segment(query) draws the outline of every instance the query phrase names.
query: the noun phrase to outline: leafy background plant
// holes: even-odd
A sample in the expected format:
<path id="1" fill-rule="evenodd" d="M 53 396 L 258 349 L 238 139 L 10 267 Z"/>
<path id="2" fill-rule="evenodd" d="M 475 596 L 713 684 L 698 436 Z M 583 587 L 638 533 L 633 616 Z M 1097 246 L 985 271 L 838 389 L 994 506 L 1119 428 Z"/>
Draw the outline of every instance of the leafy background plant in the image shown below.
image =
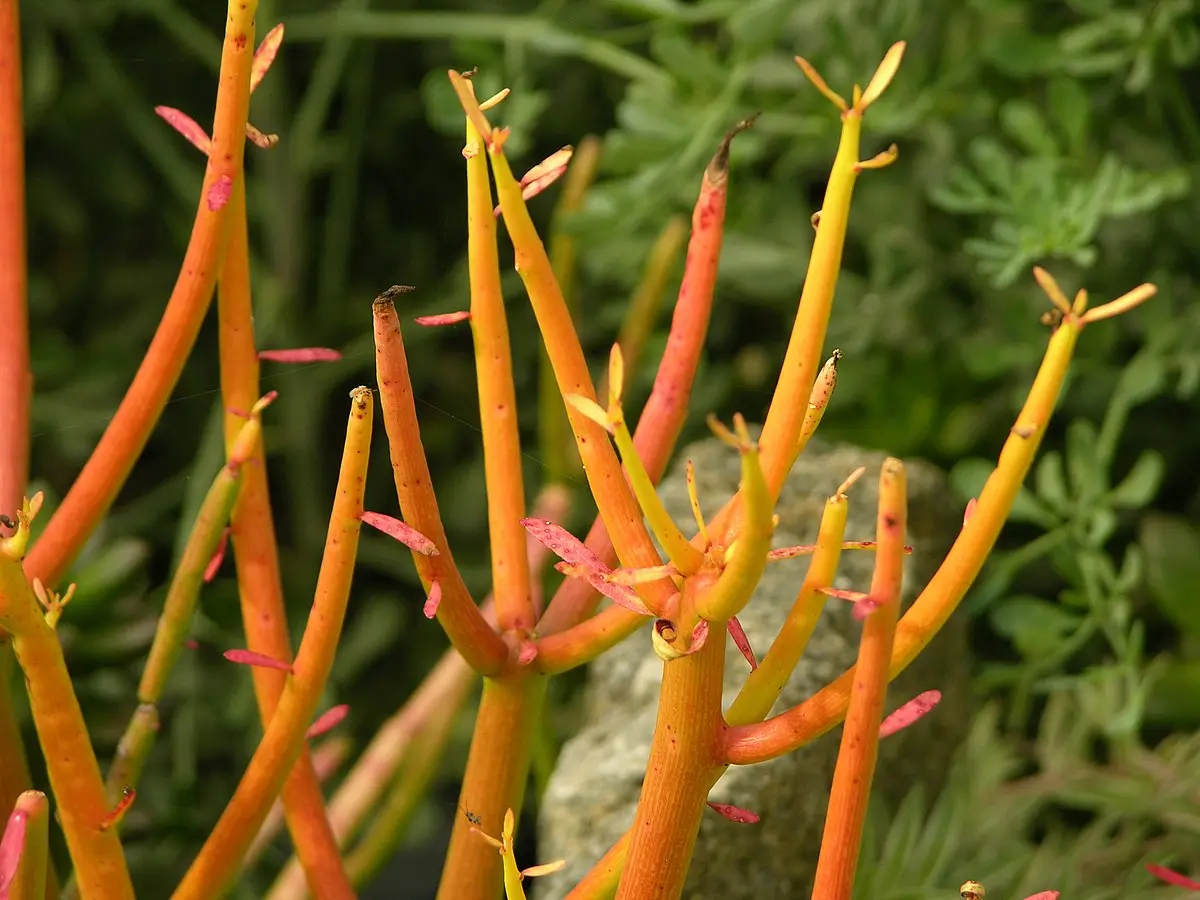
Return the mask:
<path id="1" fill-rule="evenodd" d="M 1189 736 L 1200 723 L 1200 498 L 1193 461 L 1199 457 L 1200 311 L 1196 290 L 1200 124 L 1191 98 L 1200 87 L 1200 4 L 1193 0 L 928 0 L 546 0 L 536 3 L 275 0 L 261 5 L 259 23 L 287 23 L 285 51 L 255 100 L 255 123 L 283 140 L 249 159 L 257 321 L 262 346 L 336 346 L 341 364 L 264 370 L 265 387 L 281 390 L 266 427 L 292 622 L 301 622 L 336 472 L 342 397 L 371 367 L 367 301 L 394 281 L 417 285 L 406 317 L 465 306 L 461 115 L 442 73 L 479 65 L 483 91 L 507 84 L 512 156 L 533 161 L 592 132 L 605 138 L 601 174 L 582 211 L 565 223 L 582 248 L 578 312 L 584 343 L 602 360 L 654 239 L 672 214 L 689 209 L 700 170 L 723 130 L 758 109 L 758 125 L 734 145 L 734 175 L 717 306 L 693 410 L 764 413 L 798 290 L 836 132 L 818 95 L 805 87 L 791 57 L 801 51 L 840 89 L 865 74 L 895 38 L 910 41 L 904 71 L 872 118 L 873 150 L 899 142 L 900 163 L 859 189 L 829 341 L 847 355 L 824 433 L 948 467 L 963 500 L 976 493 L 1037 361 L 1044 335 L 1029 266 L 1047 264 L 1065 284 L 1107 289 L 1152 279 L 1162 290 L 1153 303 L 1088 337 L 1046 449 L 999 552 L 961 614 L 974 617 L 976 688 L 991 704 L 963 758 L 978 778 L 957 780 L 924 818 L 917 798 L 900 812 L 879 811 L 879 871 L 859 885 L 887 883 L 907 897 L 954 887 L 972 847 L 944 856 L 933 883 L 895 848 L 945 833 L 946 810 L 965 804 L 999 857 L 1043 867 L 1066 852 L 1080 896 L 1111 897 L 1113 872 L 1087 863 L 1114 845 L 1132 873 L 1150 846 L 1200 865 L 1187 828 L 1145 808 L 1136 791 L 1114 789 L 1143 753 L 1170 754 L 1171 790 L 1188 789 Z M 35 376 L 34 473 L 53 504 L 99 436 L 153 330 L 185 240 L 201 170 L 198 157 L 152 114 L 157 103 L 198 112 L 211 107 L 219 22 L 213 4 L 194 0 L 45 0 L 23 4 Z M 221 458 L 214 326 L 210 323 L 142 463 L 73 576 L 80 590 L 60 630 L 101 753 L 118 739 L 181 536 Z M 161 744 L 125 827 L 136 877 L 151 896 L 177 876 L 230 792 L 257 736 L 250 680 L 215 653 L 240 635 L 235 588 L 227 575 L 206 588 L 196 650 L 172 680 Z M 353 704 L 348 730 L 361 745 L 435 660 L 445 642 L 420 616 L 420 584 L 385 538 L 363 535 L 354 600 L 329 699 Z M 470 339 L 466 332 L 409 330 L 410 365 L 447 526 L 469 584 L 485 585 L 483 484 Z M 455 811 L 453 783 L 468 732 L 466 716 L 441 786 L 419 812 L 407 841 L 428 850 Z M 537 348 L 515 276 L 508 274 L 519 394 L 536 395 Z M 571 728 L 570 680 L 556 683 L 548 753 Z M 1065 703 L 1090 711 L 1087 741 L 1060 724 Z M 520 410 L 529 447 L 536 447 L 535 406 Z M 662 315 L 646 353 L 656 357 L 666 336 Z M 1061 884 L 1045 867 L 1029 884 Z M 536 204 L 544 223 L 552 211 L 553 193 Z M 544 474 L 531 451 L 528 484 Z M 1149 883 L 1131 873 L 1127 896 Z M 683 439 L 703 433 L 698 415 Z"/>

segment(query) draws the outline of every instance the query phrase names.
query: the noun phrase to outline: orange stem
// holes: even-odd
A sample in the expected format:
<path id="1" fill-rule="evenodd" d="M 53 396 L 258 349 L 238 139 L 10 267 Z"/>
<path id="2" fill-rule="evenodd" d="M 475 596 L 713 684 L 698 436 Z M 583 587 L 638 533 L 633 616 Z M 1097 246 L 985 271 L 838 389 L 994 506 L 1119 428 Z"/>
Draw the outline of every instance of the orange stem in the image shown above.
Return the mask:
<path id="1" fill-rule="evenodd" d="M 515 628 L 532 629 L 536 621 L 526 549 L 527 536 L 520 522 L 526 515 L 517 406 L 508 329 L 501 286 L 497 242 L 497 230 L 486 155 L 479 149 L 482 141 L 475 127 L 467 120 L 465 141 L 477 151 L 467 162 L 469 263 L 471 294 L 471 324 L 474 341 L 484 455 L 493 590 L 499 627 L 503 633 Z"/>
<path id="2" fill-rule="evenodd" d="M 17 0 L 0 0 L 0 512 L 12 517 L 19 506 L 25 490 L 29 459 L 29 422 L 32 387 L 28 326 L 24 167 L 24 144 L 19 16 Z M 5 810 L 11 809 L 16 796 L 0 798 Z M 0 538 L 9 532 L 0 524 Z"/>
<path id="3" fill-rule="evenodd" d="M 49 586 L 56 584 L 113 502 L 146 443 L 189 356 L 210 302 L 228 230 L 231 210 L 220 198 L 242 179 L 257 0 L 230 0 L 217 95 L 212 147 L 203 182 L 199 206 L 180 274 L 152 342 L 121 404 L 94 451 L 26 559 L 26 572 Z"/>
<path id="4" fill-rule="evenodd" d="M 880 604 L 864 622 L 853 687 L 833 779 L 813 891 L 813 900 L 850 900 L 857 866 L 870 791 L 876 766 L 880 728 L 889 679 L 889 667 L 899 610 L 903 570 L 903 547 L 906 530 L 906 484 L 904 467 L 898 460 L 890 458 L 883 463 L 877 519 L 877 548 L 874 573 L 869 593 L 870 601 Z"/>
<path id="5" fill-rule="evenodd" d="M 986 484 L 975 509 L 940 568 L 899 621 L 889 670 L 892 678 L 909 665 L 946 622 L 974 580 L 997 539 L 1050 420 L 1082 323 L 1067 319 L 1051 339 L 1046 354 L 1018 420 L 1000 455 L 999 465 Z M 723 737 L 723 754 L 731 764 L 744 765 L 775 758 L 806 744 L 837 725 L 845 715 L 856 673 L 853 668 L 795 707 L 765 721 L 728 729 Z"/>
<path id="6" fill-rule="evenodd" d="M 242 468 L 243 486 L 229 521 L 245 635 L 249 650 L 291 662 L 292 652 L 279 566 L 277 543 L 269 493 L 265 451 L 261 438 Z M 259 369 L 253 322 L 245 189 L 239 183 L 230 200 L 232 224 L 218 289 L 218 319 L 226 452 L 229 459 L 244 421 L 236 412 L 250 409 L 259 393 Z M 355 896 L 327 817 L 322 789 L 307 744 L 283 787 L 282 802 L 289 832 L 313 893 L 323 898 L 348 900 Z M 265 667 L 252 667 L 252 677 L 263 729 L 267 728 L 276 710 L 287 680 L 284 671 Z"/>
<path id="7" fill-rule="evenodd" d="M 235 792 L 195 860 L 173 894 L 174 900 L 211 900 L 224 895 L 233 884 L 245 854 L 305 745 L 305 733 L 311 724 L 329 675 L 343 626 L 359 538 L 373 415 L 373 394 L 369 388 L 359 387 L 353 391 L 342 464 L 323 557 L 309 618 L 291 675 L 287 680 L 275 712 Z"/>
<path id="8" fill-rule="evenodd" d="M 729 148 L 734 131 L 727 136 L 706 168 L 692 216 L 692 226 L 683 278 L 679 289 L 668 339 L 649 398 L 638 420 L 634 435 L 634 445 L 652 482 L 660 482 L 687 417 L 690 395 L 708 329 L 722 243 L 727 195 Z M 594 610 L 600 596 L 582 579 L 567 579 L 558 589 L 538 626 L 542 634 L 551 635 L 582 623 Z M 584 543 L 609 566 L 618 561 L 602 517 L 597 517 Z M 630 617 L 623 620 L 624 636 L 646 623 L 641 618 Z"/>
<path id="9" fill-rule="evenodd" d="M 676 898 L 681 896 L 717 758 L 717 739 L 724 725 L 721 710 L 722 683 L 726 642 L 722 633 L 711 636 L 699 651 L 665 663 L 656 726 L 629 845 L 629 851 L 616 900 L 641 900 L 645 898 Z M 713 576 L 701 573 L 687 580 L 685 592 L 710 589 Z M 695 601 L 685 596 L 684 606 Z"/>
<path id="10" fill-rule="evenodd" d="M 418 573 L 427 592 L 435 580 L 443 590 L 436 617 L 455 648 L 476 671 L 486 675 L 498 672 L 508 659 L 508 646 L 483 616 L 471 597 L 451 554 L 422 444 L 401 330 L 393 299 L 399 289 L 393 289 L 376 298 L 373 308 L 378 383 L 383 416 L 399 503 L 406 522 L 434 543 L 438 551 L 437 555 L 412 554 Z"/>

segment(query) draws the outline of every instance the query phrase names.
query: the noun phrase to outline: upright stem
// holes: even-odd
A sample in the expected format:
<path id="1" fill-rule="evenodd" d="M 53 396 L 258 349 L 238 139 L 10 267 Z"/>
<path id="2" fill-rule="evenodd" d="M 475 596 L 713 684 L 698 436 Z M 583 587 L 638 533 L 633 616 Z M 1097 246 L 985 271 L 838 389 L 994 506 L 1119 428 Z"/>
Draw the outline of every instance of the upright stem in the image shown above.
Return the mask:
<path id="1" fill-rule="evenodd" d="M 248 649 L 291 662 L 292 652 L 279 566 L 277 541 L 269 493 L 265 449 L 260 438 L 243 468 L 243 486 L 230 518 L 231 533 L 243 623 Z M 231 456 L 242 421 L 237 412 L 249 409 L 259 391 L 259 371 L 253 317 L 245 186 L 237 185 L 230 201 L 233 220 L 218 289 L 218 315 L 220 366 L 227 459 Z M 354 895 L 327 817 L 323 791 L 306 744 L 283 788 L 282 801 L 289 832 L 310 886 L 319 897 L 346 900 Z M 286 673 L 269 667 L 252 667 L 252 678 L 264 731 L 272 719 L 285 686 Z"/>
<path id="2" fill-rule="evenodd" d="M 24 146 L 19 11 L 17 0 L 0 0 L 0 512 L 12 518 L 21 503 L 28 475 L 30 403 L 32 388 L 28 334 L 27 273 L 25 225 Z M 12 648 L 9 636 L 0 629 L 0 810 L 11 810 L 18 797 L 32 785 L 13 703 L 9 678 L 13 663 Z M 0 538 L 8 534 L 8 529 L 0 524 Z"/>
<path id="3" fill-rule="evenodd" d="M 501 679 L 486 679 L 474 730 L 460 796 L 464 814 L 456 817 L 437 895 L 438 900 L 492 900 L 497 896 L 502 874 L 502 860 L 493 847 L 471 831 L 466 812 L 479 817 L 484 833 L 500 833 L 506 809 L 511 808 L 518 816 L 523 803 L 533 739 L 537 730 L 545 696 L 546 677 L 518 672 Z"/>
<path id="4" fill-rule="evenodd" d="M 714 768 L 718 761 L 717 744 L 723 725 L 721 702 L 726 640 L 719 634 L 709 638 L 698 652 L 664 663 L 658 716 L 630 843 L 628 857 L 617 893 L 617 900 L 655 900 L 681 897 Z"/>
<path id="5" fill-rule="evenodd" d="M 229 190 L 244 177 L 242 167 L 249 99 L 249 80 L 254 47 L 254 23 L 258 0 L 229 0 L 212 142 L 196 218 L 180 274 L 152 342 L 124 398 L 102 438 L 25 561 L 25 572 L 51 586 L 58 582 L 114 500 L 140 454 L 188 358 L 210 302 L 230 221 Z"/>
<path id="6" fill-rule="evenodd" d="M 471 292 L 471 324 L 474 342 L 483 442 L 493 590 L 499 627 L 502 632 L 519 627 L 531 630 L 536 624 L 526 550 L 526 534 L 519 521 L 526 516 L 517 405 L 508 328 L 501 288 L 496 228 L 486 152 L 482 151 L 480 134 L 468 120 L 466 127 L 467 146 L 477 147 L 474 156 L 467 161 L 469 265 Z"/>
<path id="7" fill-rule="evenodd" d="M 24 147 L 19 14 L 17 0 L 0 0 L 0 513 L 13 517 L 24 493 L 28 470 L 29 448 L 29 411 L 32 388 L 28 329 L 25 218 Z M 0 798 L 3 810 L 11 809 L 14 798 Z M 0 524 L 0 537 L 9 532 Z"/>

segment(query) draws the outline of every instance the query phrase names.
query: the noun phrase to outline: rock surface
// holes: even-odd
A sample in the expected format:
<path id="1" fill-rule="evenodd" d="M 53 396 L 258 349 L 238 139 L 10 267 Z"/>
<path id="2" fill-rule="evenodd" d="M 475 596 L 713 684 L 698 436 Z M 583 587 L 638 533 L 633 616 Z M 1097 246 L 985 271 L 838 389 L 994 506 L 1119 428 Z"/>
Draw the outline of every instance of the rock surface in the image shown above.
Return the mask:
<path id="1" fill-rule="evenodd" d="M 592 665 L 585 695 L 582 730 L 565 745 L 541 806 L 538 855 L 543 859 L 568 859 L 565 871 L 526 883 L 536 900 L 561 899 L 628 828 L 635 812 L 653 730 L 662 665 L 651 649 L 648 629 L 643 629 Z M 786 900 L 809 895 L 840 736 L 840 727 L 797 752 L 762 765 L 731 768 L 710 794 L 711 800 L 747 808 L 762 816 L 758 825 L 737 825 L 709 811 L 704 818 L 684 895 L 689 900 Z M 935 687 L 943 691 L 943 702 L 922 721 L 882 743 L 875 786 L 892 807 L 917 782 L 935 790 L 968 726 L 966 623 L 956 615 L 927 649 L 894 683 L 888 698 L 888 711 L 920 692 Z M 775 547 L 814 542 L 824 500 L 858 466 L 869 469 L 851 490 L 847 540 L 873 539 L 879 472 L 885 454 L 813 441 L 795 466 L 779 502 Z M 942 473 L 926 463 L 908 462 L 909 538 L 915 552 L 906 559 L 904 603 L 906 608 L 940 565 L 961 524 L 961 512 Z M 805 654 L 773 712 L 779 712 L 811 695 L 855 662 L 860 627 L 844 601 L 830 600 Z M 701 505 L 710 516 L 736 489 L 740 475 L 738 455 L 714 438 L 689 446 L 660 489 L 668 509 L 679 523 L 691 522 L 682 458 L 695 461 Z M 753 599 L 739 618 L 760 658 L 789 611 L 808 564 L 803 558 L 769 564 Z M 865 590 L 869 583 L 874 554 L 853 550 L 842 555 L 837 587 Z M 727 707 L 747 675 L 747 663 L 731 643 L 726 657 L 724 703 Z"/>

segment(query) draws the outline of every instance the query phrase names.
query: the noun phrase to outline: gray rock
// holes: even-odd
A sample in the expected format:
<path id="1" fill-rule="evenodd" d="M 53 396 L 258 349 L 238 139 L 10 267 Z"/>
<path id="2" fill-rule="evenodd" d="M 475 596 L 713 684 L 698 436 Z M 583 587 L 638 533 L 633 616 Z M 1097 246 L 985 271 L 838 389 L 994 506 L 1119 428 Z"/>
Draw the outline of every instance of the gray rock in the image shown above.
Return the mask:
<path id="1" fill-rule="evenodd" d="M 645 628 L 604 656 L 589 672 L 581 731 L 565 745 L 541 806 L 539 852 L 541 859 L 568 859 L 565 871 L 527 883 L 538 900 L 562 898 L 633 822 L 654 725 L 662 664 L 652 651 Z M 690 900 L 790 900 L 810 893 L 841 728 L 796 752 L 763 765 L 730 768 L 709 798 L 753 810 L 762 817 L 757 825 L 737 825 L 711 812 L 705 814 L 684 896 Z M 944 692 L 941 705 L 918 724 L 881 743 L 876 792 L 893 806 L 917 783 L 935 791 L 968 727 L 967 642 L 964 619 L 957 615 L 889 690 L 888 709 L 934 686 Z M 824 501 L 855 468 L 869 469 L 851 491 L 847 539 L 872 539 L 882 454 L 814 440 L 793 469 L 777 509 L 776 547 L 814 542 Z M 928 463 L 908 462 L 909 542 L 915 549 L 904 565 L 906 607 L 935 572 L 961 525 L 961 512 L 942 473 Z M 854 664 L 860 627 L 844 601 L 830 600 L 805 654 L 773 712 L 779 712 L 805 699 Z M 752 600 L 739 618 L 760 658 L 790 609 L 807 565 L 804 558 L 770 564 Z M 682 457 L 694 459 L 702 506 L 710 516 L 736 489 L 740 475 L 738 455 L 717 440 L 706 440 L 688 447 Z M 680 524 L 691 520 L 682 459 L 664 479 L 661 492 L 667 507 Z M 870 581 L 873 553 L 844 552 L 837 587 L 865 590 Z M 744 681 L 748 665 L 731 645 L 726 662 L 724 701 L 727 707 Z"/>

